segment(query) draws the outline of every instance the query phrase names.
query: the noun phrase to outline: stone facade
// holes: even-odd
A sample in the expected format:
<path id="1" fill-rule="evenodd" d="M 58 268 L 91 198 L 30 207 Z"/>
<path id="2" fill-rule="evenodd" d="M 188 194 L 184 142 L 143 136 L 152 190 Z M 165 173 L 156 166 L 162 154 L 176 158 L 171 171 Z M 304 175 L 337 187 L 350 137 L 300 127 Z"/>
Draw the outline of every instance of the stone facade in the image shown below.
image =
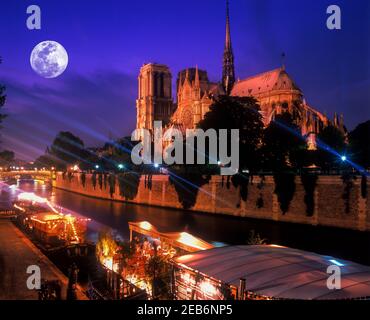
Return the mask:
<path id="1" fill-rule="evenodd" d="M 210 82 L 206 71 L 195 68 L 187 68 L 179 72 L 177 80 L 177 102 L 173 103 L 171 93 L 171 74 L 169 68 L 164 65 L 150 63 L 143 66 L 140 71 L 139 80 L 139 93 L 137 103 L 137 129 L 152 129 L 154 120 L 161 120 L 166 124 L 182 130 L 194 129 L 207 112 L 216 97 L 220 95 L 229 95 L 237 97 L 244 97 L 248 96 L 255 97 L 260 105 L 264 124 L 266 126 L 274 119 L 276 115 L 286 111 L 291 113 L 296 123 L 301 129 L 302 135 L 306 136 L 309 146 L 314 144 L 314 136 L 330 123 L 337 127 L 345 133 L 345 129 L 342 116 L 335 115 L 333 122 L 307 103 L 301 90 L 286 71 L 285 66 L 240 80 L 235 79 L 234 56 L 231 41 L 229 11 L 227 3 L 226 24 L 226 34 L 223 58 L 222 79 L 217 82 Z"/>
<path id="2" fill-rule="evenodd" d="M 168 67 L 164 65 L 150 63 L 145 65 L 141 68 L 138 80 L 138 98 L 136 102 L 137 112 L 137 128 L 145 128 L 149 130 L 153 130 L 153 122 L 157 120 L 166 123 L 173 114 L 172 85 L 172 76 Z"/>

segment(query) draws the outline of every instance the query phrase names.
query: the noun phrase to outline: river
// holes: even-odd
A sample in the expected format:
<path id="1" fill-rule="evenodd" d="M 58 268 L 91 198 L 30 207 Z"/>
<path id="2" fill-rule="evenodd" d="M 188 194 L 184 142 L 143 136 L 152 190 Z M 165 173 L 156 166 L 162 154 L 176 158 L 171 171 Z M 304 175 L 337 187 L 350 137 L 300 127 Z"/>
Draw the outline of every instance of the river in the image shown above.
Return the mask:
<path id="1" fill-rule="evenodd" d="M 201 213 L 194 213 L 187 211 L 162 208 L 96 199 L 53 188 L 38 182 L 19 183 L 19 188 L 29 192 L 34 192 L 44 197 L 48 197 L 53 202 L 91 219 L 89 226 L 88 236 L 92 241 L 96 240 L 99 231 L 106 227 L 116 230 L 119 235 L 125 239 L 129 238 L 128 221 L 149 221 L 161 231 L 165 232 L 174 231 L 185 231 L 217 245 L 228 244 L 247 244 L 249 233 L 253 230 L 269 243 L 292 247 L 370 265 L 370 233 L 326 227 L 321 227 L 254 219 Z M 2 192 L 0 196 L 0 202 L 3 207 L 11 203 L 16 194 L 15 190 L 8 192 Z"/>

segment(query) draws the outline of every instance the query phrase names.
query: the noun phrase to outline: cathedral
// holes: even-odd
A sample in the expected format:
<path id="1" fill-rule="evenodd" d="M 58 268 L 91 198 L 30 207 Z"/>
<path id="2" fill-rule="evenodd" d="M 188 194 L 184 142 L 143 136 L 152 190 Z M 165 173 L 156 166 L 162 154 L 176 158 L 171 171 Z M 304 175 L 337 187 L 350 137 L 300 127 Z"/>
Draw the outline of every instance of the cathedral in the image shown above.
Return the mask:
<path id="1" fill-rule="evenodd" d="M 215 98 L 220 95 L 227 95 L 239 97 L 253 96 L 259 103 L 264 124 L 266 127 L 275 116 L 283 112 L 291 113 L 295 122 L 301 129 L 302 135 L 307 136 L 308 148 L 315 148 L 315 136 L 323 128 L 331 123 L 345 133 L 343 117 L 335 115 L 333 123 L 324 115 L 306 103 L 303 93 L 286 71 L 284 66 L 240 80 L 236 80 L 230 28 L 229 7 L 227 0 L 226 11 L 226 33 L 223 57 L 222 79 L 217 82 L 210 81 L 206 71 L 197 68 L 188 68 L 179 72 L 176 84 L 176 102 L 173 101 L 172 92 L 172 75 L 170 69 L 165 65 L 154 63 L 145 64 L 141 69 L 138 79 L 138 98 L 136 103 L 137 111 L 137 128 L 153 129 L 153 121 L 162 121 L 165 126 L 173 126 L 185 132 L 186 129 L 194 129 L 208 111 Z"/>

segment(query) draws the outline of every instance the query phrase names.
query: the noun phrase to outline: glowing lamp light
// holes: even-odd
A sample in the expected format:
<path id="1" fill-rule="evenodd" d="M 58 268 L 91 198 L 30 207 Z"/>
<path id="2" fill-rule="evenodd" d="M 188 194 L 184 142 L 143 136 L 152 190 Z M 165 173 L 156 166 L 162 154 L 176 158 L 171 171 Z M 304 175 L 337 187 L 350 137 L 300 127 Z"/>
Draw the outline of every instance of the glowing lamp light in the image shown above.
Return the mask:
<path id="1" fill-rule="evenodd" d="M 145 230 L 150 230 L 151 228 L 151 224 L 149 222 L 145 221 L 144 221 L 140 223 L 140 227 Z"/>
<path id="2" fill-rule="evenodd" d="M 124 167 L 124 165 L 122 164 L 118 164 L 118 167 L 121 171 Z"/>
<path id="3" fill-rule="evenodd" d="M 113 259 L 110 257 L 106 257 L 108 258 L 103 258 L 102 264 L 108 269 L 112 271 L 113 271 Z"/>
<path id="4" fill-rule="evenodd" d="M 341 159 L 344 163 L 347 159 L 348 158 L 344 155 L 343 156 L 342 154 Z"/>
<path id="5" fill-rule="evenodd" d="M 345 265 L 344 264 L 334 259 L 330 259 L 329 261 L 334 264 L 341 267 Z"/>
<path id="6" fill-rule="evenodd" d="M 208 295 L 212 296 L 217 294 L 217 289 L 208 281 L 203 281 L 202 283 L 201 281 L 199 288 L 200 286 L 201 291 L 207 295 Z"/>
<path id="7" fill-rule="evenodd" d="M 28 201 L 38 203 L 47 203 L 47 199 L 43 198 L 38 196 L 33 193 L 29 193 L 25 192 L 26 193 L 20 193 L 18 196 L 18 200 L 23 201 Z"/>
<path id="8" fill-rule="evenodd" d="M 154 163 L 154 167 L 157 168 L 159 167 L 159 164 L 158 163 Z"/>
<path id="9" fill-rule="evenodd" d="M 95 168 L 98 169 L 99 169 L 99 165 L 95 165 Z"/>
<path id="10" fill-rule="evenodd" d="M 221 161 L 219 161 L 216 163 L 220 166 L 221 165 Z"/>
<path id="11" fill-rule="evenodd" d="M 196 238 L 192 235 L 186 232 L 182 232 L 179 237 L 178 241 L 182 243 L 198 249 L 202 250 L 206 249 L 205 248 L 201 246 L 197 238 Z"/>
<path id="12" fill-rule="evenodd" d="M 286 248 L 286 247 L 279 245 L 275 244 L 271 244 L 268 246 L 276 248 Z"/>

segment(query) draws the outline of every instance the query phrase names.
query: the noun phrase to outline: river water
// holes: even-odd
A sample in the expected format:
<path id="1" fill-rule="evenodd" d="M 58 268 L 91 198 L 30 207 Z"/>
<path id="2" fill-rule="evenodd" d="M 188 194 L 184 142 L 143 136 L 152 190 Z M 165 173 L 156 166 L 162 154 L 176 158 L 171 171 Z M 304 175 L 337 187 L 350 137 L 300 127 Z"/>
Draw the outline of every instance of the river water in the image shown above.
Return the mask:
<path id="1" fill-rule="evenodd" d="M 240 218 L 228 216 L 200 213 L 193 213 L 188 211 L 146 206 L 96 199 L 52 188 L 37 182 L 19 183 L 18 187 L 29 192 L 34 192 L 44 197 L 48 197 L 54 203 L 91 219 L 89 226 L 88 236 L 90 240 L 96 240 L 100 230 L 104 228 L 113 228 L 124 240 L 129 238 L 128 221 L 149 221 L 161 231 L 165 232 L 176 231 L 186 231 L 216 245 L 231 244 L 247 244 L 249 233 L 253 230 L 269 243 L 292 247 L 370 265 L 370 232 L 363 232 L 333 228 L 304 225 L 246 218 Z M 15 190 L 1 192 L 0 203 L 2 207 L 9 205 L 16 195 Z"/>

